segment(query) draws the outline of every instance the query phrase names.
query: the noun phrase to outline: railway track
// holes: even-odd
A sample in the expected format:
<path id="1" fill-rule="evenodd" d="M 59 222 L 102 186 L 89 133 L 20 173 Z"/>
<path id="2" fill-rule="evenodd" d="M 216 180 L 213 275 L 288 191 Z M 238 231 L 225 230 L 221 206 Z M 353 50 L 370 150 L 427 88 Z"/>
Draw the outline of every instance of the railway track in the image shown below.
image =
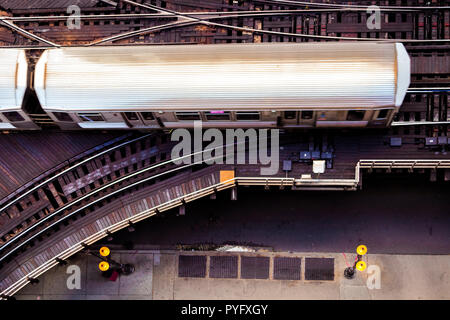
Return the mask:
<path id="1" fill-rule="evenodd" d="M 450 112 L 449 108 L 450 102 L 449 88 L 436 86 L 434 87 L 413 87 L 409 89 L 403 104 L 393 121 L 389 130 L 392 135 L 413 137 L 417 139 L 436 137 L 436 141 L 440 137 L 445 137 L 449 136 L 450 122 Z"/>
<path id="2" fill-rule="evenodd" d="M 117 145 L 87 158 L 36 184 L 22 193 L 2 204 L 1 213 L 1 226 L 0 249 L 3 261 L 3 251 L 6 247 L 6 243 L 12 243 L 16 241 L 18 235 L 28 232 L 46 221 L 52 221 L 77 204 L 82 205 L 94 200 L 95 196 L 100 197 L 107 193 L 113 192 L 119 186 L 126 185 L 134 182 L 138 175 L 136 172 L 148 174 L 167 169 L 166 166 L 170 166 L 167 160 L 170 146 L 165 135 L 156 133 L 145 135 Z M 162 162 L 165 164 L 153 166 L 144 173 L 142 169 L 158 162 Z"/>
<path id="3" fill-rule="evenodd" d="M 449 25 L 450 6 L 441 6 L 427 7 L 381 6 L 381 30 L 373 32 L 366 27 L 366 6 L 354 6 L 350 5 L 335 7 L 335 5 L 324 4 L 319 8 L 297 9 L 306 6 L 297 4 L 286 5 L 263 1 L 228 1 L 229 4 L 213 2 L 206 6 L 206 2 L 197 3 L 195 10 L 187 2 L 169 1 L 154 1 L 150 2 L 124 0 L 114 7 L 82 8 L 87 13 L 80 15 L 83 24 L 94 39 L 101 34 L 107 34 L 126 27 L 131 31 L 137 31 L 127 37 L 164 30 L 172 33 L 159 38 L 147 37 L 129 40 L 133 42 L 155 43 L 162 42 L 189 42 L 212 43 L 235 42 L 299 41 L 339 39 L 351 39 L 358 40 L 371 39 L 403 41 L 412 43 L 423 40 L 424 42 L 441 40 L 445 42 L 450 38 Z M 56 9 L 50 11 L 36 10 L 37 15 L 31 16 L 33 9 L 12 11 L 12 16 L 2 18 L 3 22 L 14 22 L 18 28 L 44 36 L 58 45 L 64 45 L 68 41 L 70 46 L 75 43 L 88 44 L 86 31 L 83 38 L 80 33 L 72 32 L 69 40 L 64 37 L 69 36 L 66 25 L 67 15 L 61 16 L 61 12 Z M 174 24 L 169 28 L 164 25 L 176 22 L 182 19 L 192 22 L 193 32 L 190 40 L 184 29 L 180 31 L 175 29 L 186 26 Z M 225 39 L 222 30 L 209 30 L 211 26 L 219 29 L 227 29 Z M 194 27 L 199 23 L 205 25 L 206 29 Z M 252 33 L 263 33 L 262 37 Z M 200 11 L 204 6 L 208 11 Z M 192 11 L 183 12 L 184 8 Z M 215 35 L 209 33 L 220 31 Z M 130 13 L 135 10 L 140 13 Z M 50 15 L 57 12 L 59 15 Z M 51 14 L 44 16 L 45 12 Z M 161 29 L 156 28 L 160 25 Z"/>
<path id="4" fill-rule="evenodd" d="M 85 159 L 38 184 L 12 200 L 2 205 L 2 213 L 0 247 L 0 268 L 14 258 L 14 254 L 18 251 L 34 245 L 34 241 L 41 241 L 49 236 L 54 231 L 58 231 L 61 223 L 68 225 L 70 219 L 77 219 L 108 204 L 111 200 L 128 195 L 139 189 L 152 186 L 157 183 L 182 174 L 195 172 L 209 166 L 191 161 L 191 164 L 174 164 L 175 159 L 171 159 L 169 154 L 174 144 L 167 140 L 166 134 L 156 133 L 143 135 L 117 145 Z M 177 158 L 181 160 L 194 157 L 199 151 Z M 214 165 L 208 170 L 217 171 Z M 211 160 L 218 158 L 213 156 Z"/>
<path id="5" fill-rule="evenodd" d="M 447 137 L 449 128 L 448 89 L 450 82 L 449 40 L 450 36 L 450 9 L 443 1 L 427 6 L 425 1 L 382 1 L 381 12 L 382 27 L 380 31 L 367 29 L 365 4 L 370 5 L 370 1 L 362 2 L 363 6 L 285 1 L 256 0 L 250 1 L 176 1 L 123 1 L 114 6 L 105 4 L 94 8 L 82 8 L 81 29 L 68 30 L 66 24 L 67 17 L 66 8 L 40 10 L 27 8 L 11 10 L 8 17 L 2 17 L 3 26 L 0 30 L 0 45 L 38 49 L 56 46 L 65 46 L 142 44 L 272 42 L 297 42 L 343 40 L 368 41 L 402 41 L 412 57 L 412 87 L 389 133 L 394 136 L 406 136 L 423 140 L 427 137 Z M 41 243 L 56 244 L 71 230 L 78 228 L 88 220 L 92 222 L 88 230 L 94 230 L 94 224 L 99 215 L 127 206 L 132 200 L 174 185 L 182 185 L 187 180 L 210 174 L 217 169 L 198 166 L 176 166 L 169 160 L 171 145 L 164 134 L 156 133 L 141 135 L 59 169 L 54 174 L 39 181 L 0 201 L 0 273 L 15 269 L 14 259 L 26 260 Z M 18 27 L 14 30 L 4 24 L 11 23 Z"/>
<path id="6" fill-rule="evenodd" d="M 81 29 L 68 29 L 66 25 L 67 15 L 65 8 L 48 10 L 22 9 L 11 10 L 11 16 L 1 18 L 3 23 L 14 24 L 16 30 L 6 29 L 2 33 L 8 32 L 13 36 L 10 42 L 0 39 L 0 45 L 31 48 L 39 48 L 59 46 L 116 44 L 185 43 L 288 42 L 347 40 L 364 41 L 399 41 L 404 42 L 412 59 L 412 82 L 417 85 L 433 81 L 449 86 L 450 70 L 450 6 L 446 6 L 444 1 L 434 3 L 429 7 L 425 1 L 381 1 L 381 30 L 368 30 L 366 23 L 367 18 L 366 7 L 370 5 L 370 1 L 346 4 L 315 3 L 307 5 L 307 2 L 243 1 L 230 1 L 226 2 L 204 1 L 196 3 L 173 1 L 138 1 L 124 0 L 113 6 L 106 4 L 102 7 L 82 8 Z M 31 42 L 25 37 L 31 34 L 39 38 L 32 38 Z"/>
<path id="7" fill-rule="evenodd" d="M 450 86 L 450 8 L 445 1 L 438 1 L 430 4 L 424 1 L 380 1 L 381 17 L 381 30 L 369 30 L 366 25 L 367 16 L 366 7 L 372 5 L 370 1 L 343 4 L 335 3 L 316 3 L 284 1 L 226 1 L 222 2 L 210 1 L 195 2 L 183 1 L 139 1 L 123 0 L 112 5 L 102 2 L 102 6 L 91 8 L 82 8 L 81 29 L 69 30 L 66 25 L 67 14 L 64 8 L 44 9 L 12 9 L 9 17 L 3 17 L 4 21 L 15 24 L 26 32 L 42 37 L 58 46 L 85 46 L 111 44 L 117 45 L 128 44 L 214 43 L 316 41 L 346 40 L 387 41 L 403 41 L 411 57 L 411 82 L 414 87 L 425 87 L 431 84 L 446 87 Z M 428 107 L 417 100 L 422 109 L 423 116 L 418 121 L 446 121 L 444 112 L 433 114 L 434 106 Z M 420 96 L 416 93 L 409 96 L 413 102 Z M 38 48 L 48 47 L 38 42 L 34 42 Z M 404 121 L 401 114 L 397 121 Z M 429 99 L 429 93 L 421 99 Z M 31 48 L 29 41 L 24 47 Z M 20 43 L 9 43 L 16 47 Z"/>
<path id="8" fill-rule="evenodd" d="M 1 245 L 0 268 L 1 289 L 9 288 L 6 292 L 14 293 L 17 288 L 12 285 L 15 280 L 21 287 L 32 280 L 33 276 L 23 276 L 29 274 L 37 275 L 84 247 L 109 234 L 147 217 L 160 213 L 159 206 L 163 210 L 183 204 L 183 199 L 191 197 L 192 192 L 207 195 L 219 188 L 217 174 L 220 169 L 227 166 L 201 166 L 194 163 L 186 165 L 175 165 L 164 157 L 156 159 L 156 163 L 146 162 L 135 170 L 134 164 L 142 162 L 137 152 L 133 155 L 140 160 L 134 163 L 132 154 L 116 149 L 117 164 L 127 164 L 122 169 L 126 174 L 113 176 L 111 181 L 104 184 L 97 184 L 103 177 L 87 174 L 96 178 L 94 182 L 84 180 L 85 184 L 97 186 L 41 218 L 33 224 L 21 230 Z M 289 186 L 288 181 L 292 182 L 294 178 L 285 179 L 283 175 L 274 177 L 255 177 L 254 173 L 258 166 L 251 165 L 236 169 L 244 183 L 254 185 L 284 185 Z M 169 142 L 155 141 L 158 154 L 163 153 Z M 140 143 L 146 145 L 155 135 L 149 135 L 135 141 L 137 149 Z M 298 153 L 299 148 L 292 145 L 292 148 L 283 148 L 284 157 L 294 151 Z M 442 156 L 434 160 L 428 160 L 427 165 L 432 167 L 440 165 Z M 70 185 L 66 191 L 68 195 L 74 186 Z M 350 158 L 340 161 L 347 164 Z M 15 222 L 22 221 L 24 217 L 19 217 Z M 287 136 L 288 143 L 294 136 Z M 109 156 L 113 153 L 106 153 L 102 156 Z M 76 183 L 77 186 L 83 188 L 80 183 Z M 127 148 L 132 149 L 132 143 Z M 194 153 L 186 156 L 192 157 Z M 114 226 L 120 223 L 120 227 Z"/>

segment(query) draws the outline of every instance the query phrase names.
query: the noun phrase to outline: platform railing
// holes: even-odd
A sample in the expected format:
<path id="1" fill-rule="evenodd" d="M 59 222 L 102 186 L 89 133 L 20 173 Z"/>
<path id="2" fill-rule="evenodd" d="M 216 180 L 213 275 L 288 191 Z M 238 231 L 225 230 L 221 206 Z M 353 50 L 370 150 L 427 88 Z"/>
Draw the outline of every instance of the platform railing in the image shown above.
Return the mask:
<path id="1" fill-rule="evenodd" d="M 360 160 L 359 163 L 361 169 L 412 169 L 446 169 L 450 168 L 450 159 L 445 159 L 415 160 L 411 160 L 397 159 L 395 160 Z"/>

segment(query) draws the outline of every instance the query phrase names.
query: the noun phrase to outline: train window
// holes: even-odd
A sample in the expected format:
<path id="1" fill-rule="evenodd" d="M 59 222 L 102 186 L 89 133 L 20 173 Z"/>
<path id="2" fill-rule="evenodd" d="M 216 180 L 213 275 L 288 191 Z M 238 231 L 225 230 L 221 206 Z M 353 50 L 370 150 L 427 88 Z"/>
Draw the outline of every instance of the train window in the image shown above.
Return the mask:
<path id="1" fill-rule="evenodd" d="M 197 112 L 177 112 L 175 113 L 179 121 L 180 120 L 200 120 L 200 114 Z"/>
<path id="2" fill-rule="evenodd" d="M 359 121 L 363 120 L 365 112 L 366 111 L 353 110 L 349 110 L 347 116 L 347 121 Z"/>
<path id="3" fill-rule="evenodd" d="M 284 118 L 287 119 L 296 119 L 296 111 L 285 111 L 284 114 Z"/>
<path id="4" fill-rule="evenodd" d="M 378 114 L 377 119 L 386 119 L 387 117 L 387 116 L 389 109 L 384 109 L 380 110 Z"/>
<path id="5" fill-rule="evenodd" d="M 68 113 L 62 112 L 53 112 L 53 114 L 57 119 L 58 121 L 69 122 L 73 122 L 73 120 Z"/>
<path id="6" fill-rule="evenodd" d="M 313 111 L 302 111 L 301 114 L 301 119 L 308 120 L 308 119 L 312 119 L 313 117 Z"/>
<path id="7" fill-rule="evenodd" d="M 258 112 L 236 112 L 236 118 L 237 120 L 252 121 L 256 121 L 260 119 L 260 113 Z"/>
<path id="8" fill-rule="evenodd" d="M 230 112 L 228 111 L 208 111 L 210 112 L 205 112 L 206 118 L 206 119 L 211 121 L 217 120 L 215 121 L 224 120 L 230 120 Z"/>
<path id="9" fill-rule="evenodd" d="M 388 22 L 391 23 L 395 23 L 396 21 L 396 14 L 394 13 L 389 13 L 388 16 Z"/>
<path id="10" fill-rule="evenodd" d="M 77 114 L 82 120 L 83 121 L 105 121 L 100 113 L 79 113 Z"/>
<path id="11" fill-rule="evenodd" d="M 3 115 L 11 122 L 15 122 L 22 121 L 26 120 L 17 112 L 4 112 Z"/>
<path id="12" fill-rule="evenodd" d="M 141 114 L 144 120 L 153 120 L 155 119 L 152 113 L 153 112 L 141 112 Z"/>
<path id="13" fill-rule="evenodd" d="M 125 115 L 127 119 L 133 121 L 138 120 L 138 116 L 136 112 L 125 112 Z"/>

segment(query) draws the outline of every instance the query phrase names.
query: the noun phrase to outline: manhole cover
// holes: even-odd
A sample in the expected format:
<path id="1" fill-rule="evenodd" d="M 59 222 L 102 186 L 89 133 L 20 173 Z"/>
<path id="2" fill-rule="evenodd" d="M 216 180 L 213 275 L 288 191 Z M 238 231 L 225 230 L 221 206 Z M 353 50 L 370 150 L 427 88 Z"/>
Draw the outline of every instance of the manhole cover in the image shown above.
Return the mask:
<path id="1" fill-rule="evenodd" d="M 179 255 L 179 260 L 178 277 L 193 277 L 200 278 L 205 277 L 206 273 L 206 256 L 186 255 Z"/>
<path id="2" fill-rule="evenodd" d="M 270 257 L 251 257 L 241 256 L 241 279 L 269 279 L 269 269 Z"/>
<path id="3" fill-rule="evenodd" d="M 287 257 L 274 257 L 274 279 L 279 280 L 301 280 L 301 258 Z"/>
<path id="4" fill-rule="evenodd" d="M 334 280 L 334 258 L 305 258 L 305 280 Z"/>
<path id="5" fill-rule="evenodd" d="M 238 256 L 210 256 L 210 267 L 209 278 L 237 278 L 238 262 Z"/>

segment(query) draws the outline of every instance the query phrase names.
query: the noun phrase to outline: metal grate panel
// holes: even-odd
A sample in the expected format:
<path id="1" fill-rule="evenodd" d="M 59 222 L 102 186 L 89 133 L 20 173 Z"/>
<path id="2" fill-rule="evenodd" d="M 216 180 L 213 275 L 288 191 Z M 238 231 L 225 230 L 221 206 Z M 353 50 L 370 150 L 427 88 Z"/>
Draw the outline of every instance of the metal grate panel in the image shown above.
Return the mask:
<path id="1" fill-rule="evenodd" d="M 287 257 L 274 257 L 274 279 L 279 280 L 301 280 L 301 258 Z"/>
<path id="2" fill-rule="evenodd" d="M 334 280 L 334 258 L 305 258 L 305 280 L 326 280 L 330 281 Z"/>
<path id="3" fill-rule="evenodd" d="M 209 274 L 210 278 L 237 278 L 238 264 L 238 256 L 210 256 L 210 272 Z"/>
<path id="4" fill-rule="evenodd" d="M 269 279 L 269 266 L 270 262 L 269 257 L 251 257 L 241 256 L 241 279 Z"/>
<path id="5" fill-rule="evenodd" d="M 200 256 L 192 255 L 194 256 L 184 255 L 179 255 L 179 260 L 178 277 L 190 277 L 201 278 L 205 277 L 206 273 L 206 256 Z"/>

